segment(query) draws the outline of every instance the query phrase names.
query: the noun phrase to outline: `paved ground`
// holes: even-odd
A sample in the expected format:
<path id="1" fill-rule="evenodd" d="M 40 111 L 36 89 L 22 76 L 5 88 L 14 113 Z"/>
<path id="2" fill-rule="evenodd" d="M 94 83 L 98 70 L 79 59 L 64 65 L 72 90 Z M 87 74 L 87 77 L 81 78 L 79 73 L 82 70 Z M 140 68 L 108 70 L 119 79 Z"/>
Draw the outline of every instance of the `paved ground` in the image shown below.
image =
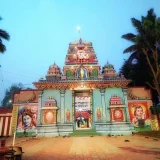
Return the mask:
<path id="1" fill-rule="evenodd" d="M 37 139 L 25 138 L 16 138 L 16 145 L 22 146 L 24 152 L 23 156 L 23 160 L 114 160 L 156 160 L 160 159 L 160 139 L 157 140 L 153 138 L 146 138 L 141 136 L 137 136 L 127 136 L 109 137 L 105 136 L 85 137 L 69 137 L 41 138 Z M 12 139 L 8 137 L 7 141 L 7 145 L 12 144 Z M 125 138 L 129 140 L 129 142 L 125 142 Z"/>

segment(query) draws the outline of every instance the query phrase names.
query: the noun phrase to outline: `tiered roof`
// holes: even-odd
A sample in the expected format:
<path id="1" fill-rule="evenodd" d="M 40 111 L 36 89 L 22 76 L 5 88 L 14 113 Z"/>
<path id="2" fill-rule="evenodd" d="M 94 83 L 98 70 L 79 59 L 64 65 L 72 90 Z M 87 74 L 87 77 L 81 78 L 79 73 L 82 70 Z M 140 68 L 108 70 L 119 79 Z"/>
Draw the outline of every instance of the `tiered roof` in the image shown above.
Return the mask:
<path id="1" fill-rule="evenodd" d="M 81 39 L 78 40 L 70 43 L 69 46 L 68 51 L 66 55 L 65 62 L 65 64 L 63 68 L 63 73 L 61 73 L 60 68 L 55 64 L 49 67 L 49 68 L 48 72 L 46 76 L 46 80 L 41 79 L 37 82 L 33 83 L 37 88 L 42 88 L 40 89 L 49 88 L 74 88 L 79 86 L 83 87 L 84 86 L 91 88 L 95 88 L 114 87 L 123 87 L 127 86 L 130 81 L 125 79 L 123 76 L 118 76 L 118 75 L 115 70 L 113 65 L 108 63 L 108 61 L 104 66 L 102 72 L 101 72 L 99 63 L 93 47 L 91 42 L 88 42 Z"/>

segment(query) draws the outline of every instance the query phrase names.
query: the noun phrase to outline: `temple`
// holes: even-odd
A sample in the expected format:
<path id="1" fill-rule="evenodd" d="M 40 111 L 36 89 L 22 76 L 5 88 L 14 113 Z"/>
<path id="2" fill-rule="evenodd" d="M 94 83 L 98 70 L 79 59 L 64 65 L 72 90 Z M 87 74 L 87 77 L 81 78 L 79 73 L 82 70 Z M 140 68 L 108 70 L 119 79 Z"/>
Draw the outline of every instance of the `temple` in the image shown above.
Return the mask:
<path id="1" fill-rule="evenodd" d="M 37 90 L 23 91 L 14 95 L 13 116 L 12 130 L 17 130 L 17 132 L 22 132 L 26 130 L 29 132 L 35 132 L 40 136 L 50 136 L 67 135 L 74 132 L 76 130 L 83 130 L 92 129 L 101 134 L 121 135 L 132 134 L 136 125 L 143 124 L 143 120 L 147 120 L 150 116 L 148 109 L 148 107 L 151 103 L 151 97 L 148 91 L 145 92 L 147 96 L 140 99 L 133 99 L 131 92 L 128 92 L 128 85 L 130 80 L 125 79 L 123 75 L 118 75 L 115 70 L 113 65 L 108 62 L 101 69 L 95 51 L 91 42 L 80 39 L 70 43 L 68 49 L 65 59 L 65 63 L 62 70 L 55 63 L 50 66 L 46 74 L 45 79 L 40 77 L 39 81 L 33 83 Z M 132 100 L 132 105 L 131 109 L 135 109 L 135 111 L 129 110 L 129 99 Z M 143 125 L 153 126 L 149 120 Z M 140 112 L 136 119 L 136 111 Z M 145 117 L 142 117 L 144 112 L 146 112 Z M 157 121 L 153 123 L 157 125 Z"/>

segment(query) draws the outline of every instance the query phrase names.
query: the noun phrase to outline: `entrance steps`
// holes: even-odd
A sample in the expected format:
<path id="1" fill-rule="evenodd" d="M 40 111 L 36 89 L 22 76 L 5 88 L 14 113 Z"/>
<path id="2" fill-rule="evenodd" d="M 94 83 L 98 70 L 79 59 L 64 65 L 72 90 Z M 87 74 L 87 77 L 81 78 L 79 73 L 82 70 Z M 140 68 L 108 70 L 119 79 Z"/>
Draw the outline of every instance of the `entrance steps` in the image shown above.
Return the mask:
<path id="1" fill-rule="evenodd" d="M 83 130 L 78 130 L 72 131 L 74 132 L 68 135 L 71 136 L 78 137 L 85 136 L 100 136 L 101 134 L 102 133 L 97 133 L 96 130 L 92 129 L 81 129 Z"/>
<path id="2" fill-rule="evenodd" d="M 57 125 L 55 124 L 51 124 L 49 125 L 37 125 L 37 127 L 38 135 L 36 136 L 41 137 L 52 137 L 59 136 L 58 129 Z"/>

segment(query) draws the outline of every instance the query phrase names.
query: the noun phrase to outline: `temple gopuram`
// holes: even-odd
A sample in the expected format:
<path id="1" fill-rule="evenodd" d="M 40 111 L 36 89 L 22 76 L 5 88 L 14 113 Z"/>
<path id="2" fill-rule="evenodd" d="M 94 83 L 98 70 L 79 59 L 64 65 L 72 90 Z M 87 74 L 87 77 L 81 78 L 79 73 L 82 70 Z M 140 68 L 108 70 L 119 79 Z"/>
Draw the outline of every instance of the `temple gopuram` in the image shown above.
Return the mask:
<path id="1" fill-rule="evenodd" d="M 39 134 L 57 134 L 59 131 L 59 134 L 66 134 L 72 132 L 79 129 L 96 129 L 97 132 L 101 132 L 114 134 L 120 132 L 123 134 L 129 134 L 132 132 L 133 128 L 130 121 L 129 114 L 127 106 L 127 100 L 126 87 L 130 81 L 125 79 L 123 76 L 118 76 L 115 71 L 114 66 L 108 63 L 104 66 L 102 71 L 100 66 L 95 52 L 92 43 L 80 39 L 80 40 L 70 43 L 67 54 L 65 60 L 65 64 L 62 71 L 60 69 L 56 64 L 51 65 L 48 70 L 45 80 L 41 79 L 37 82 L 34 83 L 35 87 L 39 90 L 38 114 L 38 123 L 37 128 Z M 55 130 L 55 133 L 51 132 Z"/>
<path id="2" fill-rule="evenodd" d="M 55 63 L 49 67 L 45 79 L 41 78 L 38 82 L 33 83 L 37 90 L 21 91 L 14 95 L 12 130 L 16 130 L 18 132 L 23 132 L 25 131 L 38 134 L 38 136 L 50 136 L 67 135 L 77 130 L 86 130 L 92 129 L 99 133 L 106 135 L 123 135 L 132 134 L 136 125 L 142 124 L 149 118 L 150 114 L 146 108 L 145 110 L 146 104 L 151 105 L 151 98 L 148 90 L 145 97 L 139 101 L 136 99 L 131 99 L 131 89 L 128 93 L 128 85 L 130 80 L 125 79 L 123 75 L 118 75 L 115 70 L 113 65 L 107 62 L 101 69 L 95 51 L 91 42 L 80 39 L 69 44 L 68 51 L 66 55 L 65 62 L 62 70 Z M 149 127 L 153 126 L 150 120 L 145 122 Z M 130 109 L 129 111 L 128 98 L 130 94 Z M 145 114 L 142 118 L 144 112 L 149 114 Z M 141 103 L 143 107 L 139 107 Z M 157 121 L 153 123 L 157 125 Z"/>

